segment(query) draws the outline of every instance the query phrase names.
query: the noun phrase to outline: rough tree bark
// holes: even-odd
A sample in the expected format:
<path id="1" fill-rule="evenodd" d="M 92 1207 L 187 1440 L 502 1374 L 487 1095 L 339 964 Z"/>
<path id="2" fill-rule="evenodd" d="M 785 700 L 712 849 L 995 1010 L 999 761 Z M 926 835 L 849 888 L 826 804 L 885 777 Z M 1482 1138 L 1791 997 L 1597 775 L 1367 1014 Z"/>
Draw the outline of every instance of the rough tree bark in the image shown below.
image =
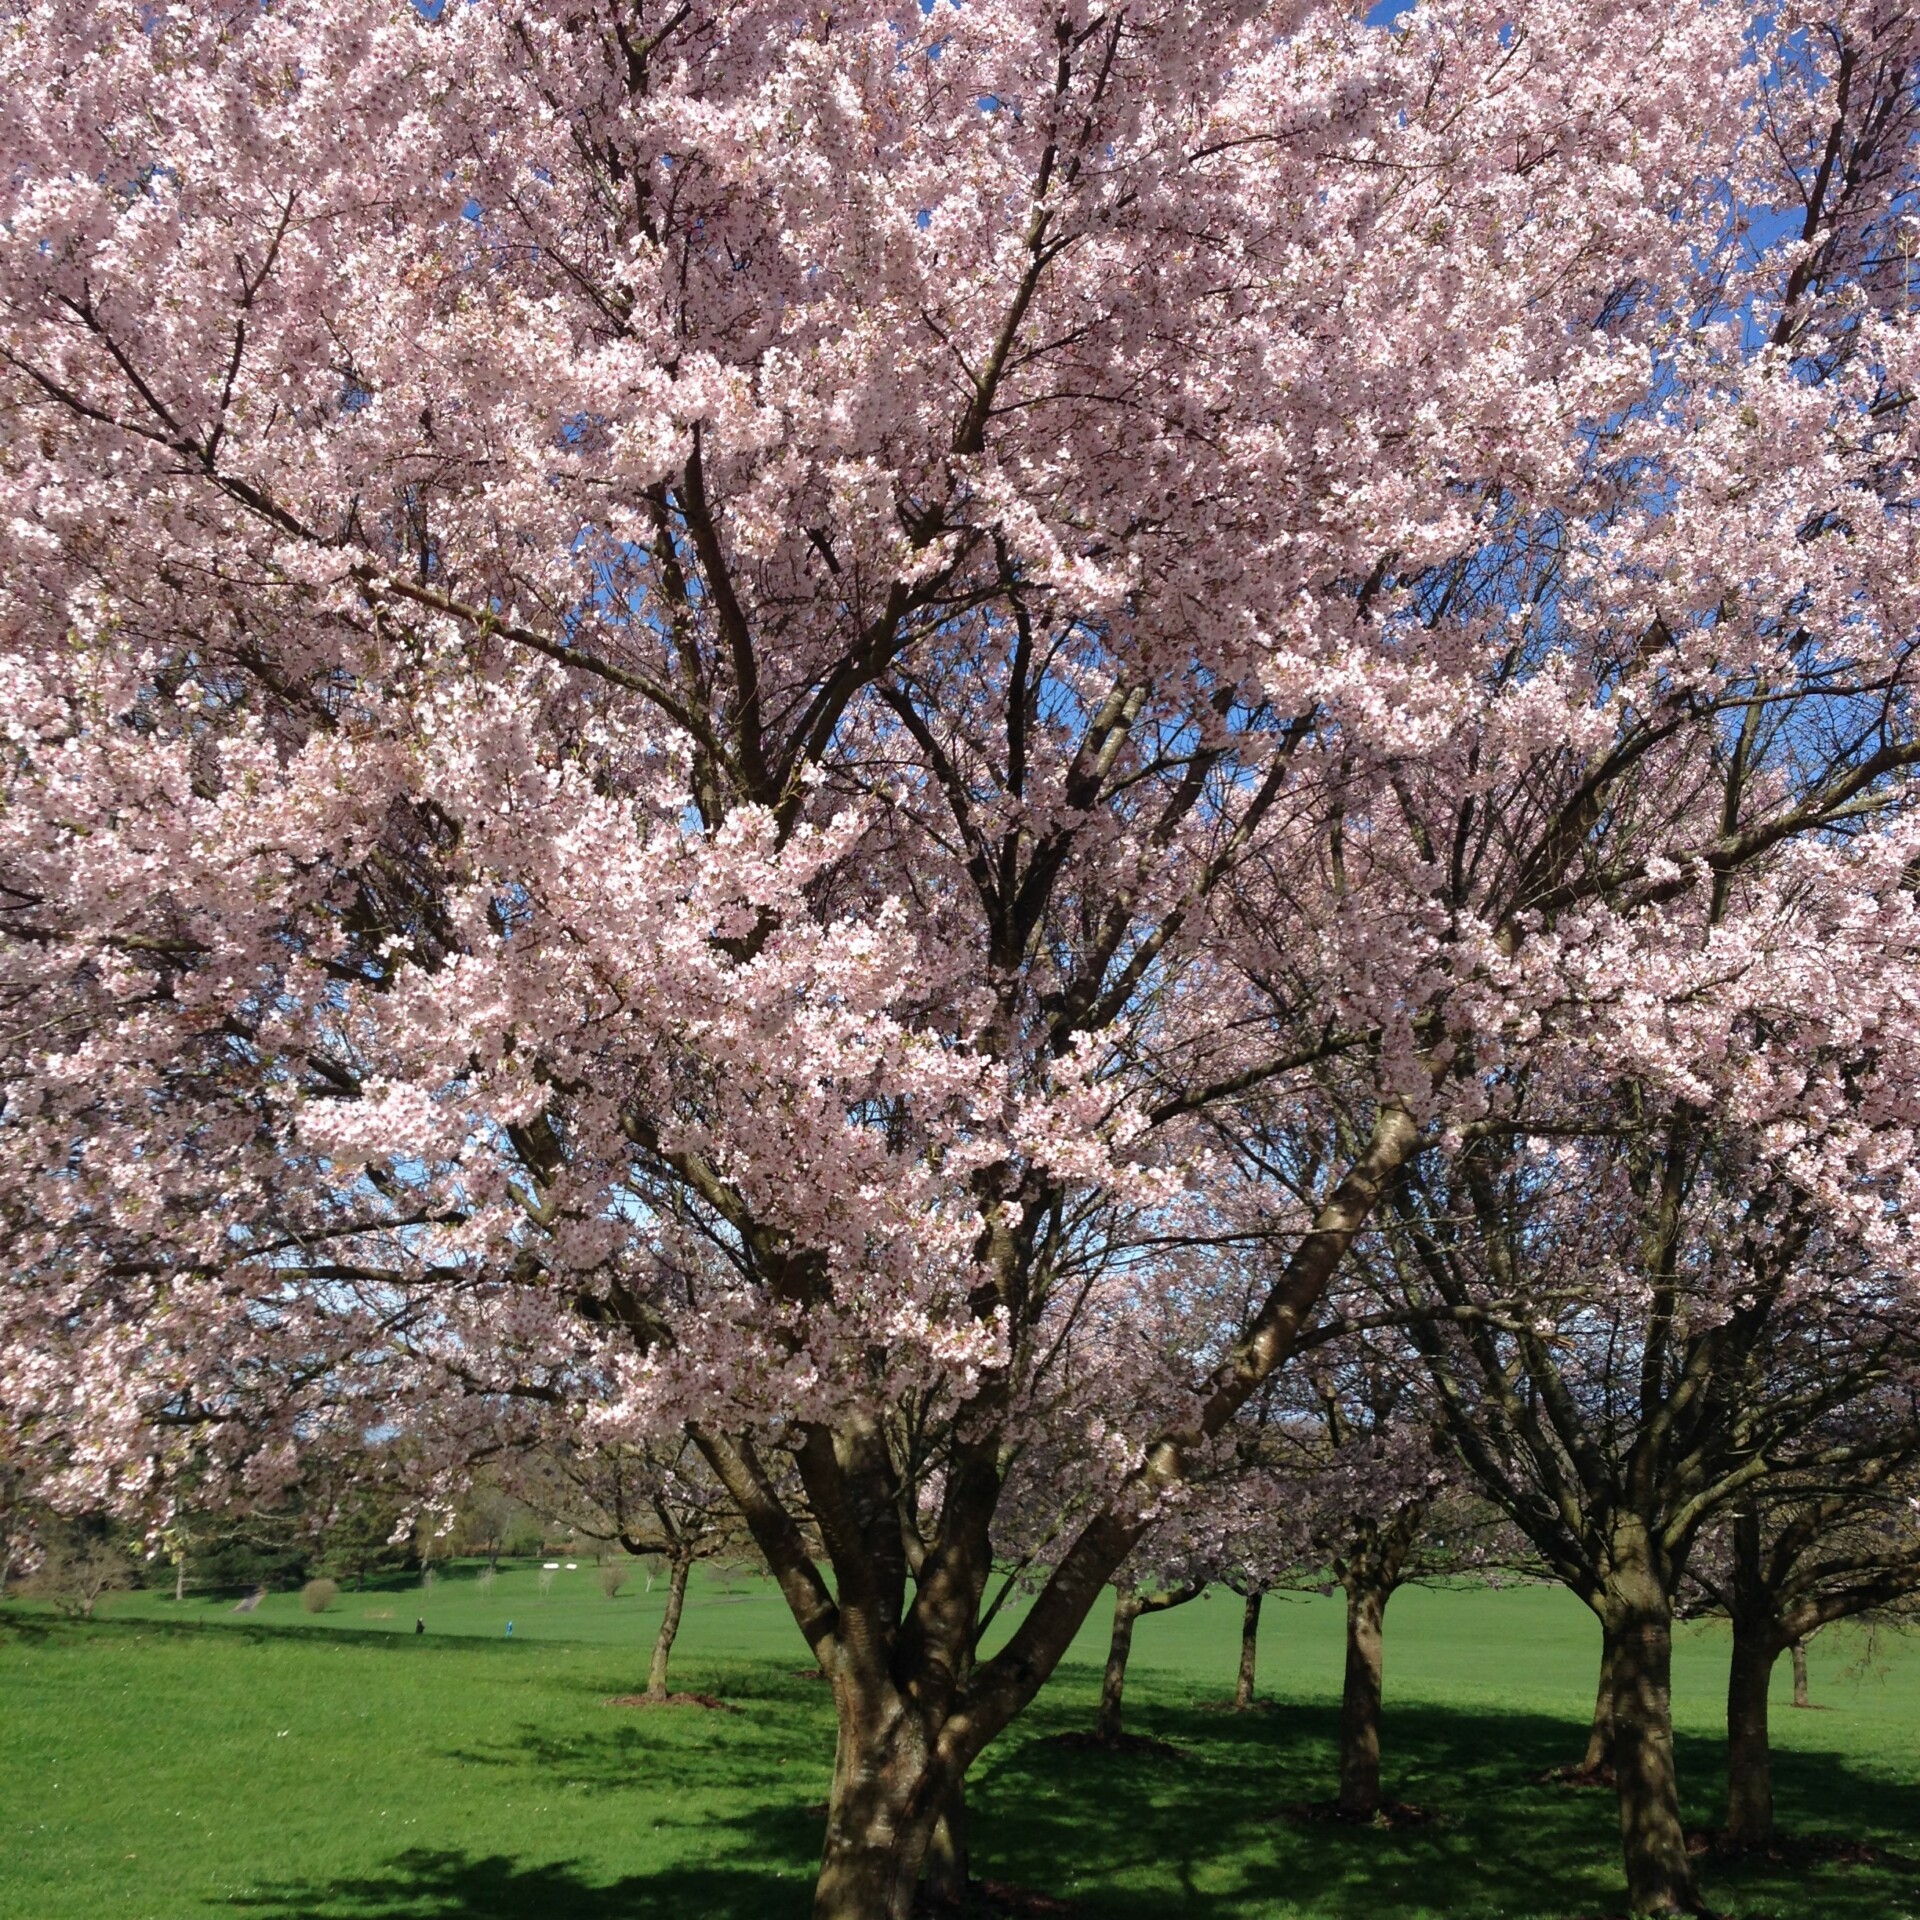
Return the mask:
<path id="1" fill-rule="evenodd" d="M 1728 1742 L 1728 1791 L 1726 1838 L 1730 1845 L 1742 1848 L 1766 1847 L 1774 1839 L 1775 1823 L 1770 1763 L 1769 1700 L 1771 1676 L 1783 1644 L 1767 1623 L 1734 1616 L 1727 1710 Z"/>
<path id="2" fill-rule="evenodd" d="M 646 1698 L 657 1703 L 668 1698 L 668 1677 L 670 1656 L 680 1623 L 692 1562 L 688 1556 L 677 1556 L 672 1559 L 664 1615 L 652 1650 Z"/>
<path id="3" fill-rule="evenodd" d="M 1245 1711 L 1252 1707 L 1255 1693 L 1258 1631 L 1264 1593 L 1257 1588 L 1245 1595 L 1239 1664 L 1233 1706 L 1236 1711 Z"/>
<path id="4" fill-rule="evenodd" d="M 1578 1770 L 1581 1775 L 1597 1778 L 1610 1766 L 1613 1713 L 1613 1648 L 1610 1637 L 1603 1627 L 1603 1645 L 1593 1713 L 1587 1745 Z"/>
<path id="5" fill-rule="evenodd" d="M 1808 1674 L 1808 1659 L 1806 1646 L 1804 1638 L 1795 1638 L 1790 1645 L 1793 1680 L 1792 1705 L 1796 1708 L 1811 1709 Z"/>
<path id="6" fill-rule="evenodd" d="M 1145 1592 L 1129 1587 L 1115 1588 L 1115 1611 L 1095 1733 L 1102 1741 L 1117 1742 L 1123 1737 L 1123 1696 L 1134 1626 L 1140 1617 L 1183 1605 L 1195 1598 L 1205 1589 L 1198 1583 L 1175 1589 Z"/>
<path id="7" fill-rule="evenodd" d="M 1340 1729 L 1338 1810 L 1345 1816 L 1358 1819 L 1373 1817 L 1380 1808 L 1381 1716 L 1383 1665 L 1383 1620 L 1392 1588 L 1377 1581 L 1351 1580 L 1347 1587 L 1346 1658 Z"/>
<path id="8" fill-rule="evenodd" d="M 1777 1597 L 1768 1582 L 1759 1511 L 1751 1506 L 1733 1517 L 1731 1533 L 1734 1551 L 1727 1599 L 1732 1635 L 1727 1703 L 1728 1789 L 1725 1838 L 1737 1848 L 1765 1847 L 1774 1838 L 1774 1813 L 1770 1763 L 1769 1694 L 1773 1667 L 1790 1636 L 1779 1617 Z"/>
<path id="9" fill-rule="evenodd" d="M 1116 1590 L 1113 1622 L 1095 1731 L 1101 1740 L 1117 1741 L 1123 1730 L 1123 1693 L 1134 1625 L 1144 1608 L 1143 1597 L 1132 1591 Z"/>
<path id="10" fill-rule="evenodd" d="M 1338 1810 L 1348 1818 L 1372 1818 L 1381 1808 L 1381 1729 L 1384 1615 L 1389 1601 L 1401 1583 L 1426 1515 L 1423 1500 L 1404 1503 L 1383 1520 L 1373 1517 L 1357 1523 L 1343 1553 L 1335 1559 L 1334 1570 L 1346 1594 L 1346 1658 L 1340 1734 Z"/>
<path id="11" fill-rule="evenodd" d="M 813 1920 L 911 1920 L 922 1868 L 931 1847 L 939 1810 L 929 1806 L 925 1786 L 935 1774 L 933 1745 L 926 1722 L 894 1689 L 876 1695 L 864 1686 L 835 1683 L 839 1728 L 825 1842 L 814 1897 Z M 943 1780 L 940 1804 L 947 1798 Z"/>
<path id="12" fill-rule="evenodd" d="M 1703 1911 L 1694 1883 L 1680 1811 L 1671 1719 L 1672 1602 L 1644 1530 L 1627 1522 L 1615 1534 L 1613 1562 L 1604 1586 L 1605 1622 L 1613 1652 L 1613 1730 L 1612 1747 L 1630 1911 L 1637 1915 L 1697 1914 Z"/>
<path id="13" fill-rule="evenodd" d="M 970 1860 L 964 1778 L 950 1789 L 942 1812 L 934 1825 L 925 1864 L 923 1890 L 928 1905 L 959 1909 L 966 1904 L 970 1875 Z"/>

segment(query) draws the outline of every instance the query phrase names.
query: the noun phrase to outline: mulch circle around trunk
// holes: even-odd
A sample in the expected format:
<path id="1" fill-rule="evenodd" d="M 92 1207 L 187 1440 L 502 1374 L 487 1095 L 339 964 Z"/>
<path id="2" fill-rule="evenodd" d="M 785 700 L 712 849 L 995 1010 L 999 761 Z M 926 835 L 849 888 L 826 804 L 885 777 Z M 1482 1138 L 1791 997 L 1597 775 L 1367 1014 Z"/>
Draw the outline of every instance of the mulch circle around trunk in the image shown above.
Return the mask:
<path id="1" fill-rule="evenodd" d="M 1173 1762 L 1184 1761 L 1189 1757 L 1184 1750 L 1170 1743 L 1147 1736 L 1127 1733 L 1109 1736 L 1086 1732 L 1071 1732 L 1052 1736 L 1035 1743 L 1039 1746 Z"/>
<path id="2" fill-rule="evenodd" d="M 1696 1830 L 1687 1835 L 1688 1854 L 1732 1862 L 1756 1862 L 1799 1867 L 1825 1865 L 1877 1867 L 1911 1871 L 1920 1866 L 1920 1862 L 1867 1841 L 1831 1834 L 1781 1834 L 1765 1845 L 1745 1846 L 1730 1844 L 1723 1833 Z"/>
<path id="3" fill-rule="evenodd" d="M 1393 1831 L 1413 1829 L 1434 1824 L 1436 1816 L 1432 1810 L 1414 1804 L 1388 1801 L 1370 1815 L 1353 1813 L 1341 1808 L 1337 1800 L 1290 1803 L 1280 1808 L 1273 1817 L 1293 1825 L 1320 1825 L 1333 1824 Z"/>
<path id="4" fill-rule="evenodd" d="M 826 1682 L 829 1678 L 828 1674 L 822 1669 L 817 1667 L 809 1669 L 792 1670 L 792 1676 L 799 1679 Z"/>
<path id="5" fill-rule="evenodd" d="M 969 1879 L 965 1903 L 921 1901 L 918 1910 L 930 1917 L 941 1916 L 956 1920 L 1040 1920 L 1046 1916 L 1078 1916 L 1083 1910 L 1075 1903 L 1043 1892 L 994 1879 Z"/>
<path id="6" fill-rule="evenodd" d="M 1702 1905 L 1689 1910 L 1693 1920 L 1731 1920 L 1731 1916 L 1723 1915 L 1717 1910 Z M 1572 1916 L 1570 1920 L 1635 1920 L 1634 1916 L 1621 1912 L 1607 1914 Z M 1770 1914 L 1742 1909 L 1740 1920 L 1774 1920 Z"/>
<path id="7" fill-rule="evenodd" d="M 693 1707 L 729 1713 L 740 1713 L 744 1709 L 710 1694 L 701 1693 L 673 1692 L 658 1700 L 645 1694 L 626 1694 L 607 1697 L 602 1704 L 616 1708 L 643 1709 L 662 1707 Z"/>
<path id="8" fill-rule="evenodd" d="M 1694 1920 L 1730 1920 L 1730 1916 L 1723 1915 L 1718 1911 L 1702 1904 L 1688 1910 Z M 1621 1912 L 1604 1914 L 1573 1916 L 1570 1920 L 1635 1920 L 1634 1916 Z M 1743 1908 L 1740 1920 L 1772 1920 L 1772 1916 L 1763 1912 L 1751 1913 Z"/>
<path id="9" fill-rule="evenodd" d="M 1610 1765 L 1605 1764 L 1591 1769 L 1574 1765 L 1565 1765 L 1554 1767 L 1532 1777 L 1533 1784 L 1545 1786 L 1557 1786 L 1575 1790 L 1614 1790 L 1617 1785 L 1616 1775 Z"/>

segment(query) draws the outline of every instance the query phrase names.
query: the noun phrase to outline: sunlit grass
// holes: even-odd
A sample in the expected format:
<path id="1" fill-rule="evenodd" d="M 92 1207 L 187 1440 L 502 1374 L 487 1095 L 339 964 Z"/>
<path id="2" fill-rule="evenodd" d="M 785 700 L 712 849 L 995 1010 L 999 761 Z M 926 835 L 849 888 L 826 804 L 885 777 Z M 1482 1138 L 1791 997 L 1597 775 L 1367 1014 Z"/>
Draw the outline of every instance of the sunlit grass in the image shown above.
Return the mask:
<path id="1" fill-rule="evenodd" d="M 772 1920 L 804 1914 L 831 1754 L 831 1705 L 779 1600 L 764 1581 L 698 1585 L 676 1659 L 676 1685 L 724 1694 L 742 1713 L 630 1712 L 603 1703 L 640 1686 L 661 1597 L 635 1582 L 610 1602 L 584 1562 L 540 1594 L 536 1568 L 504 1569 L 489 1591 L 464 1567 L 423 1594 L 416 1582 L 345 1595 L 317 1620 L 279 1594 L 245 1617 L 221 1602 L 120 1595 L 93 1626 L 64 1624 L 15 1605 L 0 1617 L 0 1914 L 11 1920 L 254 1915 L 266 1920 L 549 1920 Z M 1226 1594 L 1141 1623 L 1129 1696 L 1130 1723 L 1183 1749 L 1181 1762 L 1110 1759 L 1037 1743 L 1091 1722 L 1105 1622 L 1094 1622 L 1030 1716 L 981 1763 L 974 1789 L 977 1870 L 1070 1896 L 1114 1920 L 1417 1920 L 1426 1915 L 1570 1917 L 1618 1908 L 1612 1802 L 1529 1784 L 1581 1744 L 1598 1635 L 1578 1607 L 1551 1589 L 1402 1594 L 1389 1615 L 1388 1789 L 1436 1815 L 1430 1826 L 1396 1833 L 1288 1826 L 1276 1809 L 1329 1792 L 1341 1646 L 1336 1605 L 1320 1598 L 1270 1600 L 1261 1643 L 1263 1712 L 1219 1712 L 1234 1670 L 1240 1604 Z M 1776 1708 L 1783 1822 L 1920 1854 L 1920 1650 L 1892 1640 L 1864 1670 L 1857 1639 L 1815 1646 L 1816 1714 Z M 1759 1869 L 1711 1876 L 1715 1898 L 1733 1913 L 1785 1920 L 1895 1920 L 1920 1913 L 1916 1874 L 1891 1868 Z M 1690 1823 L 1717 1818 L 1725 1637 L 1701 1627 L 1684 1632 L 1677 1662 L 1677 1720 Z"/>

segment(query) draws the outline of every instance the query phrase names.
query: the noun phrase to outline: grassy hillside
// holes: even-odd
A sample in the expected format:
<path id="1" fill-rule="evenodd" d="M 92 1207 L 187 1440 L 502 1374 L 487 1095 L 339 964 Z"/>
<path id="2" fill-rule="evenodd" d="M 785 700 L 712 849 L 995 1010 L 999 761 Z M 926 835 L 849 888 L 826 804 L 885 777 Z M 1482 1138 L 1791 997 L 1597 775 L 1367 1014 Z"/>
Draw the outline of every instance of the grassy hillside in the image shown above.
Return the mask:
<path id="1" fill-rule="evenodd" d="M 535 1568 L 505 1570 L 487 1593 L 467 1568 L 436 1583 L 348 1595 L 319 1620 L 282 1595 L 241 1617 L 226 1603 L 121 1595 L 88 1627 L 10 1607 L 0 1613 L 0 1920 L 202 1920 L 210 1914 L 276 1920 L 691 1920 L 777 1920 L 804 1915 L 831 1755 L 831 1705 L 779 1600 L 765 1582 L 697 1583 L 676 1659 L 675 1684 L 725 1695 L 740 1712 L 630 1711 L 604 1702 L 640 1686 L 661 1597 L 634 1584 L 610 1602 L 585 1563 L 540 1595 Z M 976 1870 L 1076 1898 L 1096 1920 L 1422 1920 L 1426 1916 L 1591 1916 L 1619 1904 L 1612 1800 L 1529 1784 L 1582 1743 L 1598 1632 L 1563 1594 L 1534 1589 L 1402 1593 L 1388 1618 L 1388 1790 L 1432 1812 L 1431 1824 L 1390 1832 L 1287 1823 L 1276 1811 L 1329 1793 L 1341 1652 L 1339 1611 L 1328 1599 L 1272 1599 L 1262 1633 L 1262 1712 L 1221 1713 L 1236 1659 L 1239 1602 L 1224 1594 L 1140 1624 L 1129 1696 L 1131 1726 L 1180 1746 L 1181 1760 L 1116 1759 L 1047 1743 L 1091 1721 L 1105 1627 L 1098 1621 L 1022 1725 L 987 1756 L 975 1778 Z M 1920 1648 L 1833 1638 L 1814 1647 L 1815 1714 L 1776 1709 L 1783 1824 L 1802 1831 L 1842 1832 L 1920 1857 Z M 1920 1920 L 1920 1873 L 1895 1866 L 1762 1865 L 1708 1877 L 1723 1907 L 1776 1920 Z M 1684 1633 L 1677 1660 L 1677 1724 L 1690 1823 L 1716 1819 L 1725 1638 L 1704 1626 Z"/>

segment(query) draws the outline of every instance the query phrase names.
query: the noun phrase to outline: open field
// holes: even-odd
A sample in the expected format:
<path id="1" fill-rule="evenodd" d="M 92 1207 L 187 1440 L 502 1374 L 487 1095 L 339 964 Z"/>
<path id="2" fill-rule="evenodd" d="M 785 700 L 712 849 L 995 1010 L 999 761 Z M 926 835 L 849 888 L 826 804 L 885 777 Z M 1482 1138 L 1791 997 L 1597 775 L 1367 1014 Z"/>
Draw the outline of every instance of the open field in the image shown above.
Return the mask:
<path id="1" fill-rule="evenodd" d="M 585 1562 L 541 1597 L 533 1568 L 504 1569 L 490 1595 L 463 1569 L 423 1597 L 414 1585 L 346 1595 L 319 1621 L 279 1594 L 245 1617 L 225 1603 L 123 1594 L 90 1626 L 69 1625 L 14 1605 L 0 1612 L 0 1915 L 6 1920 L 454 1920 L 775 1920 L 805 1914 L 831 1755 L 831 1709 L 779 1600 L 764 1581 L 697 1582 L 676 1656 L 675 1685 L 722 1693 L 742 1712 L 624 1711 L 603 1702 L 640 1686 L 661 1597 L 634 1584 L 609 1603 Z M 1554 1590 L 1403 1592 L 1388 1617 L 1388 1791 L 1434 1812 L 1429 1826 L 1391 1832 L 1287 1825 L 1276 1809 L 1330 1792 L 1342 1636 L 1332 1600 L 1270 1599 L 1261 1644 L 1263 1711 L 1237 1717 L 1214 1709 L 1232 1682 L 1240 1606 L 1226 1594 L 1141 1623 L 1129 1686 L 1129 1725 L 1185 1748 L 1184 1761 L 1123 1760 L 1038 1744 L 1091 1723 L 1105 1623 L 1099 1620 L 1026 1718 L 976 1772 L 976 1871 L 1074 1898 L 1094 1920 L 1422 1920 L 1426 1916 L 1587 1916 L 1620 1905 L 1612 1798 L 1529 1785 L 1529 1775 L 1578 1754 L 1598 1637 L 1579 1607 Z M 1833 1637 L 1813 1647 L 1815 1714 L 1775 1707 L 1782 1823 L 1796 1832 L 1842 1832 L 1920 1858 L 1920 1646 Z M 1710 1894 L 1743 1920 L 1900 1920 L 1920 1915 L 1920 1868 L 1765 1864 L 1709 1872 Z M 1725 1635 L 1687 1628 L 1676 1656 L 1676 1717 L 1689 1824 L 1717 1818 Z"/>

